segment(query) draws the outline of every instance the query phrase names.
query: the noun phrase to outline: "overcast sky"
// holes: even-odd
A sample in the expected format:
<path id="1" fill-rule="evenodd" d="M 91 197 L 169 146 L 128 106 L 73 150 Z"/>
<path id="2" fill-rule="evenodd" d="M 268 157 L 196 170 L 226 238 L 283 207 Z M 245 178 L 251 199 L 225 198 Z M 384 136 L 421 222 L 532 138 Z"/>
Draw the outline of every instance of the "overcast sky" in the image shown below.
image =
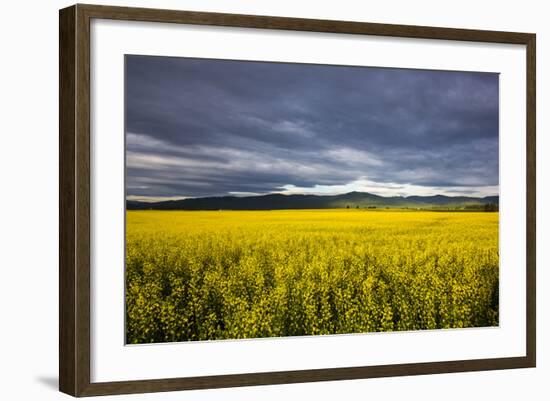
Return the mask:
<path id="1" fill-rule="evenodd" d="M 436 194 L 481 196 L 498 194 L 499 175 L 498 146 L 498 74 L 236 61 L 140 56 L 126 56 L 126 190 L 128 199 L 154 200 L 172 198 L 279 193 L 301 193 L 334 194 L 355 191 L 362 191 L 385 195 L 429 195 Z"/>

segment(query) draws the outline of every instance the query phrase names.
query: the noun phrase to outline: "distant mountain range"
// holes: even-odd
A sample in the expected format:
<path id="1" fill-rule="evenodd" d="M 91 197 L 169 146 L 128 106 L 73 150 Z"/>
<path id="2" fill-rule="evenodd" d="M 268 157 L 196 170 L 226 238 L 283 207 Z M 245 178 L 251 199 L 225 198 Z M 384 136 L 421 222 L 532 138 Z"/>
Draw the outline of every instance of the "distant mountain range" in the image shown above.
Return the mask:
<path id="1" fill-rule="evenodd" d="M 398 196 L 386 197 L 364 192 L 351 192 L 346 194 L 334 195 L 294 195 L 272 194 L 242 197 L 231 196 L 194 198 L 156 202 L 144 202 L 127 200 L 126 205 L 128 210 L 226 210 L 264 210 L 287 209 L 315 209 L 338 208 L 406 208 L 440 210 L 452 209 L 457 210 L 482 210 L 488 207 L 498 210 L 499 196 L 476 197 L 435 195 L 431 196 L 410 196 L 406 197 Z"/>

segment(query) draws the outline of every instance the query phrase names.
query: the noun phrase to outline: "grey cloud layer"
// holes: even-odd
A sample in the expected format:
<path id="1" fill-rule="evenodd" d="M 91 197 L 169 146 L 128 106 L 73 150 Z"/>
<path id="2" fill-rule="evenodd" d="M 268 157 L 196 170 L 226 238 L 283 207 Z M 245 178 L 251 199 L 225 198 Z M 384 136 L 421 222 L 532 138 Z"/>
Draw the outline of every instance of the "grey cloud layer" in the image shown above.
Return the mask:
<path id="1" fill-rule="evenodd" d="M 144 196 L 207 196 L 233 193 L 263 193 L 280 191 L 283 186 L 310 187 L 317 185 L 341 185 L 366 177 L 373 182 L 407 184 L 429 187 L 462 187 L 464 192 L 475 192 L 476 187 L 498 186 L 498 74 L 329 66 L 137 56 L 126 56 L 127 195 Z"/>

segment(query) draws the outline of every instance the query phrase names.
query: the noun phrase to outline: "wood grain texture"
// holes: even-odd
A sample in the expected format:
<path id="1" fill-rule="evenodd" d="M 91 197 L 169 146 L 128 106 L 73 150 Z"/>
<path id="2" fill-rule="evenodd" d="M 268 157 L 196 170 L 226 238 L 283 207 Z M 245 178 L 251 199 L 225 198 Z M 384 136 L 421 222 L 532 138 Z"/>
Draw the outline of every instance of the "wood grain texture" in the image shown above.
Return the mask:
<path id="1" fill-rule="evenodd" d="M 75 7 L 60 11 L 59 22 L 60 33 L 59 38 L 59 125 L 60 129 L 59 144 L 59 298 L 59 386 L 60 390 L 69 394 L 75 394 L 75 379 L 74 372 L 76 368 L 75 356 L 76 352 L 76 337 L 75 326 L 76 318 L 75 301 L 76 297 L 75 278 L 75 206 L 74 202 L 75 184 L 75 142 L 74 137 L 76 132 L 75 121 L 76 117 L 74 112 L 76 99 L 75 82 Z"/>
<path id="2" fill-rule="evenodd" d="M 59 105 L 60 141 L 60 188 L 59 213 L 60 234 L 59 353 L 59 387 L 62 392 L 75 396 L 84 396 L 229 387 L 397 376 L 534 367 L 536 362 L 536 272 L 535 261 L 536 227 L 535 151 L 536 89 L 536 39 L 534 34 L 354 22 L 163 10 L 88 5 L 76 5 L 60 11 L 59 21 L 60 37 L 60 101 Z M 527 288 L 526 356 L 524 357 L 341 368 L 196 377 L 97 383 L 90 383 L 90 133 L 90 18 L 176 23 L 233 27 L 369 35 L 448 40 L 519 44 L 526 46 L 527 52 L 527 249 L 526 270 Z"/>
<path id="3" fill-rule="evenodd" d="M 77 351 L 76 356 L 76 388 L 78 394 L 90 384 L 90 265 L 90 59 L 90 21 L 88 16 L 80 11 L 77 5 L 76 20 L 76 110 L 76 185 L 75 192 L 76 214 L 76 267 L 77 271 L 76 280 L 76 309 L 77 313 L 76 328 Z"/>
<path id="4" fill-rule="evenodd" d="M 348 21 L 341 21 L 295 18 L 232 14 L 140 8 L 89 5 L 83 4 L 78 7 L 92 18 L 105 18 L 121 20 L 159 22 L 179 23 L 201 25 L 287 30 L 384 36 L 390 36 L 408 38 L 416 38 L 487 42 L 524 44 L 528 41 L 530 34 L 511 32 L 416 26 Z"/>
<path id="5" fill-rule="evenodd" d="M 532 367 L 536 367 L 536 37 L 533 33 L 528 39 L 526 52 L 527 74 L 526 78 L 527 98 L 527 125 L 526 129 L 527 137 L 527 172 L 526 181 L 527 185 L 526 202 L 527 211 L 526 226 L 526 312 L 527 358 Z"/>
<path id="6" fill-rule="evenodd" d="M 81 395 L 86 396 L 172 391 L 266 385 L 325 381 L 350 380 L 372 378 L 446 373 L 531 367 L 525 358 L 499 358 L 493 359 L 407 364 L 361 367 L 339 368 L 292 371 L 260 373 L 183 378 L 96 383 L 85 389 Z"/>

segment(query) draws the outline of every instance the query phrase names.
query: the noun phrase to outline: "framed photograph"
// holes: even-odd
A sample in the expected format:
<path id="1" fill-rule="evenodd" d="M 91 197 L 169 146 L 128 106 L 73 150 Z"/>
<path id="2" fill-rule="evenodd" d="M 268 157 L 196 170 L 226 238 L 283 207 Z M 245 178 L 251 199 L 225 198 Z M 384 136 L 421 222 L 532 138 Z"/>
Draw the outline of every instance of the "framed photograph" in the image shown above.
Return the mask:
<path id="1" fill-rule="evenodd" d="M 60 11 L 60 391 L 76 396 L 134 393 L 534 367 L 536 359 L 535 272 L 535 34 L 86 5 L 75 5 Z"/>

